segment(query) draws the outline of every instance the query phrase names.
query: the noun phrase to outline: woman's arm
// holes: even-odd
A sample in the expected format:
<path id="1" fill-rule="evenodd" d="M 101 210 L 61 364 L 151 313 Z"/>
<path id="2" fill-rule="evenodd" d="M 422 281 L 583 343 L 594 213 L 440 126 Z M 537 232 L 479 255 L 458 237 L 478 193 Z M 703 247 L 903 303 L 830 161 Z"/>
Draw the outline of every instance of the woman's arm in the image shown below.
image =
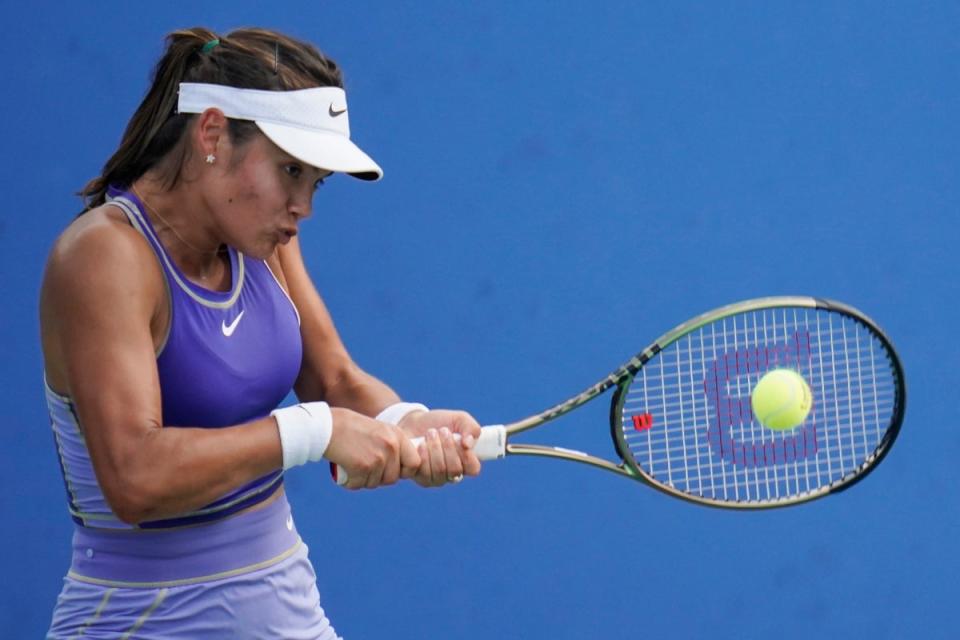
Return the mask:
<path id="1" fill-rule="evenodd" d="M 163 428 L 154 339 L 150 327 L 165 302 L 164 280 L 152 252 L 139 234 L 127 224 L 90 212 L 62 236 L 48 259 L 41 295 L 41 317 L 46 365 L 60 389 L 72 398 L 97 477 L 106 499 L 118 517 L 131 523 L 168 517 L 200 508 L 234 489 L 281 466 L 281 445 L 273 417 L 221 429 Z"/>
<path id="2" fill-rule="evenodd" d="M 350 357 L 336 330 L 330 315 L 306 269 L 297 239 L 293 238 L 289 244 L 278 247 L 276 266 L 300 314 L 304 354 L 303 362 L 295 390 L 300 401 L 325 400 L 333 406 L 346 407 L 368 416 L 376 416 L 385 408 L 399 401 L 399 397 L 389 386 L 361 369 Z M 473 440 L 481 434 L 479 424 L 467 413 L 460 411 L 418 411 L 408 415 L 398 425 L 407 437 L 424 436 L 425 440 L 419 450 L 421 461 L 414 480 L 424 486 L 438 486 L 459 475 L 478 475 L 481 465 L 472 450 Z M 459 446 L 452 437 L 453 432 L 464 436 Z"/>
<path id="3" fill-rule="evenodd" d="M 159 319 L 167 313 L 164 277 L 148 244 L 129 225 L 102 213 L 90 212 L 59 239 L 48 261 L 41 292 L 41 322 L 48 381 L 73 400 L 97 479 L 111 509 L 123 521 L 133 523 L 165 518 L 196 510 L 251 481 L 283 466 L 283 451 L 276 418 L 268 417 L 244 424 L 213 429 L 181 427 L 164 429 L 156 354 Z M 332 408 L 332 438 L 323 456 L 349 470 L 351 488 L 381 486 L 412 475 L 422 462 L 414 447 L 391 427 L 348 409 Z"/>
<path id="4" fill-rule="evenodd" d="M 389 386 L 361 369 L 352 359 L 340 338 L 329 313 L 305 267 L 297 238 L 295 236 L 288 244 L 278 247 L 277 260 L 281 277 L 300 314 L 304 354 L 302 367 L 294 388 L 300 401 L 324 400 L 333 406 L 345 407 L 369 416 L 375 416 L 384 408 L 399 401 L 399 397 Z"/>

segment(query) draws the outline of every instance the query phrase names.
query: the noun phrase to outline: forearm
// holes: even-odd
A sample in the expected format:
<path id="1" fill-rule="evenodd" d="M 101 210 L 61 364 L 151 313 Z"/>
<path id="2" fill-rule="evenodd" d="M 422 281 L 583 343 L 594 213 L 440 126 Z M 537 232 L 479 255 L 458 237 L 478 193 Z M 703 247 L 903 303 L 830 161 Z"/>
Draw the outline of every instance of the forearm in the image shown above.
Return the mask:
<path id="1" fill-rule="evenodd" d="M 367 416 L 375 416 L 385 407 L 398 401 L 398 396 L 389 386 L 361 369 L 350 357 L 335 328 L 331 316 L 306 271 L 297 239 L 293 239 L 289 244 L 279 247 L 277 253 L 277 267 L 301 316 L 301 333 L 304 351 L 302 368 L 294 389 L 301 402 L 325 401 L 332 406 L 346 408 Z"/>
<path id="2" fill-rule="evenodd" d="M 299 400 L 305 402 L 322 400 L 335 407 L 347 408 L 367 416 L 376 416 L 383 408 L 399 401 L 399 397 L 387 384 L 359 368 L 356 364 L 351 362 L 344 365 L 325 381 L 304 371 L 294 388 Z"/>
<path id="3" fill-rule="evenodd" d="M 103 485 L 111 506 L 120 518 L 129 522 L 139 522 L 165 518 L 196 510 L 253 480 L 280 468 L 283 464 L 280 442 L 275 419 L 268 417 L 247 424 L 216 429 L 170 427 L 150 429 L 137 443 L 136 450 L 128 452 L 122 466 L 112 465 L 109 475 L 114 480 Z"/>

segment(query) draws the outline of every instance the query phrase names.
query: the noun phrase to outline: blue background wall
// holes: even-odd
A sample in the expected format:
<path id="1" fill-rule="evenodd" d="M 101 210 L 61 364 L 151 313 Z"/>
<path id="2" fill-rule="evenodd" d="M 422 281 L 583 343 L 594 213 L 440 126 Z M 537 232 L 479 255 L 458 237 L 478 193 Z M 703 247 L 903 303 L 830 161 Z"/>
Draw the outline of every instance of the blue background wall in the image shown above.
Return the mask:
<path id="1" fill-rule="evenodd" d="M 0 637 L 40 637 L 68 565 L 70 529 L 44 405 L 35 308 L 44 254 L 80 204 L 71 194 L 100 169 L 143 93 L 166 31 L 200 23 L 222 31 L 247 24 L 275 27 L 315 42 L 345 66 L 355 138 L 381 162 L 387 177 L 376 186 L 336 178 L 323 188 L 301 235 L 311 269 L 355 358 L 410 400 L 471 410 L 483 423 L 508 421 L 542 409 L 592 383 L 665 330 L 696 313 L 731 301 L 768 294 L 807 293 L 846 301 L 873 316 L 896 341 L 908 371 L 909 409 L 902 438 L 881 469 L 853 491 L 797 509 L 743 515 L 695 507 L 586 468 L 524 458 L 486 466 L 481 479 L 436 492 L 406 486 L 365 493 L 340 492 L 319 466 L 294 471 L 288 479 L 299 527 L 310 546 L 327 612 L 345 637 L 580 638 L 623 634 L 654 638 L 956 637 L 958 496 L 957 349 L 958 130 L 960 10 L 951 2 L 740 3 L 275 3 L 268 9 L 248 0 L 198 8 L 195 2 L 4 4 L 8 30 L 1 44 L 5 93 L 0 109 L 5 210 L 0 216 L 3 358 L 1 394 L 7 443 L 2 454 Z M 594 451 L 606 449 L 606 405 L 598 403 L 535 435 L 540 439 Z"/>

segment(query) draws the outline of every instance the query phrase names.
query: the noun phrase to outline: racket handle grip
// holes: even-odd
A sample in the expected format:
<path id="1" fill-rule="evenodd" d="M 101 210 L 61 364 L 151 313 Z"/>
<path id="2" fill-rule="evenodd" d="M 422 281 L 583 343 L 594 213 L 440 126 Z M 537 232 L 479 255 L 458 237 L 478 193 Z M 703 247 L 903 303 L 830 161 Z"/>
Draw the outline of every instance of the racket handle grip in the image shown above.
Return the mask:
<path id="1" fill-rule="evenodd" d="M 489 425 L 481 428 L 481 433 L 473 448 L 475 455 L 482 461 L 492 460 L 501 458 L 506 455 L 506 449 L 507 435 L 506 428 L 502 425 Z"/>
<path id="2" fill-rule="evenodd" d="M 482 461 L 492 460 L 504 457 L 506 452 L 506 428 L 502 425 L 483 426 L 473 448 L 475 455 Z M 339 465 L 331 463 L 331 473 L 338 486 L 344 486 L 347 482 L 347 472 Z M 411 443 L 417 448 L 424 442 L 424 437 L 411 438 Z M 460 434 L 454 433 L 453 437 L 456 442 L 460 442 L 461 438 Z"/>

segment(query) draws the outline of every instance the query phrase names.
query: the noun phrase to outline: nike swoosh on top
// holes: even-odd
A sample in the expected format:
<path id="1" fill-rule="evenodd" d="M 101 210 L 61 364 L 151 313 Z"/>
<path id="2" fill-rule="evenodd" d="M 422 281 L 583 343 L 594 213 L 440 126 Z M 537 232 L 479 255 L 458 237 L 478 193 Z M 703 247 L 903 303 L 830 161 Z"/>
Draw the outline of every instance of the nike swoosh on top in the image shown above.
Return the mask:
<path id="1" fill-rule="evenodd" d="M 226 320 L 222 321 L 222 325 L 221 329 L 224 336 L 229 337 L 233 334 L 240 321 L 244 314 L 244 309 L 238 315 L 228 326 L 225 321 Z"/>
<path id="2" fill-rule="evenodd" d="M 340 110 L 335 110 L 332 102 L 329 107 L 329 115 L 332 117 L 336 117 L 346 112 L 348 108 L 344 108 Z"/>

